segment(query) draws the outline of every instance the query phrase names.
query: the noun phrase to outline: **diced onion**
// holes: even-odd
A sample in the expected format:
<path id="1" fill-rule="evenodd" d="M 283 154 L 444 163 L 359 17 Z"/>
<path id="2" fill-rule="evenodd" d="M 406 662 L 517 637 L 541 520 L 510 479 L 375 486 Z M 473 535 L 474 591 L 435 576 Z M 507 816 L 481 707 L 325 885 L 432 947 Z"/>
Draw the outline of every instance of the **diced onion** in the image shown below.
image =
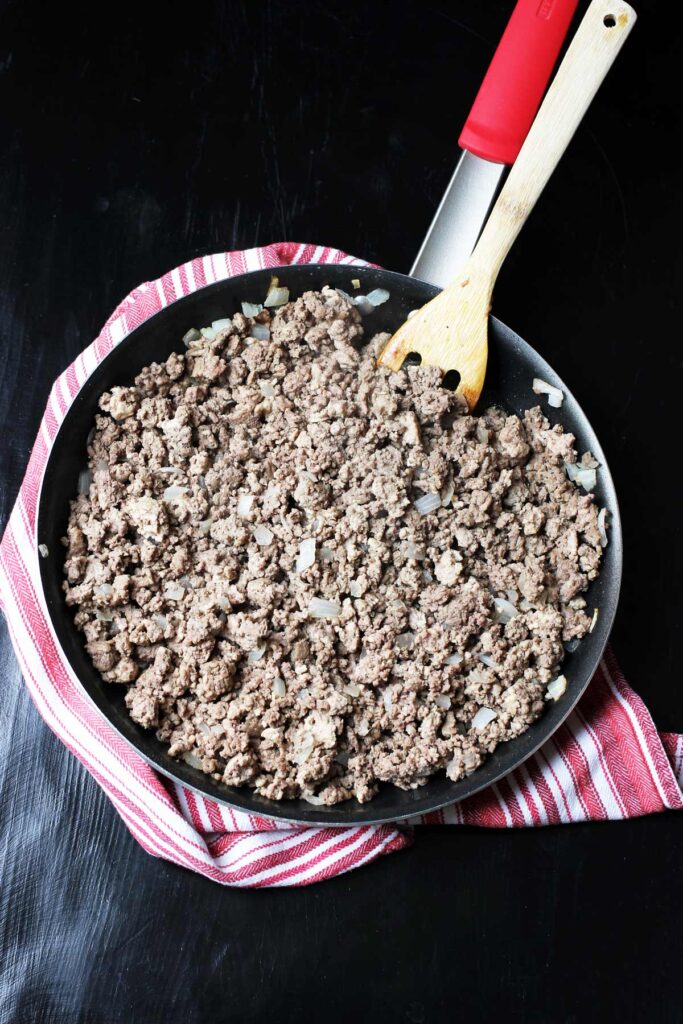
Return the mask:
<path id="1" fill-rule="evenodd" d="M 262 526 L 258 526 L 253 530 L 253 535 L 256 543 L 262 546 L 267 546 L 273 541 L 273 533 L 266 527 Z"/>
<path id="2" fill-rule="evenodd" d="M 152 617 L 157 625 L 164 630 L 168 629 L 169 624 L 168 619 L 163 615 L 159 614 Z"/>
<path id="3" fill-rule="evenodd" d="M 92 474 L 89 469 L 85 469 L 79 474 L 78 481 L 78 493 L 86 495 L 88 494 L 93 480 Z"/>
<path id="4" fill-rule="evenodd" d="M 411 632 L 407 632 L 398 635 L 396 638 L 396 646 L 402 649 L 410 649 L 414 646 L 415 640 L 415 635 Z"/>
<path id="5" fill-rule="evenodd" d="M 199 522 L 199 530 L 201 534 L 205 536 L 209 534 L 211 525 L 211 520 L 207 519 Z"/>
<path id="6" fill-rule="evenodd" d="M 546 700 L 552 699 L 552 700 L 557 701 L 565 692 L 567 688 L 567 680 L 564 675 L 560 675 L 549 683 L 546 692 Z"/>
<path id="7" fill-rule="evenodd" d="M 601 541 L 603 548 L 607 546 L 608 542 L 608 538 L 606 530 L 606 525 L 607 509 L 603 507 L 598 515 L 597 523 Z"/>
<path id="8" fill-rule="evenodd" d="M 489 433 L 488 429 L 484 427 L 481 423 L 478 423 L 476 427 L 476 435 L 478 440 L 482 443 L 488 443 L 489 439 Z"/>
<path id="9" fill-rule="evenodd" d="M 492 657 L 486 654 L 480 653 L 478 656 L 479 661 L 487 667 L 495 670 L 499 670 L 501 668 L 493 661 Z"/>
<path id="10" fill-rule="evenodd" d="M 587 632 L 592 633 L 598 620 L 599 614 L 599 609 L 595 607 L 591 623 Z"/>
<path id="11" fill-rule="evenodd" d="M 240 494 L 238 498 L 237 511 L 240 516 L 247 516 L 251 510 L 254 500 L 253 495 L 247 494 Z"/>
<path id="12" fill-rule="evenodd" d="M 216 333 L 221 330 L 232 326 L 232 322 L 231 318 L 222 318 L 216 320 L 212 322 L 211 327 Z"/>
<path id="13" fill-rule="evenodd" d="M 38 544 L 38 550 L 42 558 L 46 558 L 49 554 L 49 550 L 46 544 Z"/>
<path id="14" fill-rule="evenodd" d="M 113 588 L 111 584 L 107 583 L 104 583 L 99 585 L 94 588 L 94 592 L 98 595 L 103 596 L 108 596 L 113 592 Z"/>
<path id="15" fill-rule="evenodd" d="M 247 662 L 250 664 L 254 664 L 260 660 L 263 656 L 266 650 L 265 646 L 260 646 L 260 647 L 253 649 L 248 653 Z"/>
<path id="16" fill-rule="evenodd" d="M 369 734 L 370 728 L 368 721 L 364 719 L 357 725 L 356 731 L 359 736 L 365 736 Z"/>
<path id="17" fill-rule="evenodd" d="M 248 317 L 254 317 L 263 311 L 263 305 L 246 302 L 242 302 L 241 306 L 243 314 Z"/>
<path id="18" fill-rule="evenodd" d="M 594 489 L 597 483 L 597 471 L 593 468 L 580 470 L 576 477 L 576 482 L 587 491 L 590 491 Z"/>
<path id="19" fill-rule="evenodd" d="M 270 340 L 270 329 L 267 325 L 255 324 L 250 331 L 250 336 L 256 340 L 265 341 Z"/>
<path id="20" fill-rule="evenodd" d="M 273 682 L 272 691 L 274 696 L 280 698 L 284 697 L 286 694 L 286 685 L 284 681 L 281 677 L 277 676 Z"/>
<path id="21" fill-rule="evenodd" d="M 535 394 L 548 394 L 548 404 L 553 407 L 557 408 L 561 407 L 564 397 L 563 392 L 558 388 L 553 386 L 539 378 L 534 378 L 532 384 L 532 389 Z"/>
<path id="22" fill-rule="evenodd" d="M 578 647 L 581 641 L 577 638 L 575 638 L 564 644 L 565 651 L 569 653 L 573 653 Z"/>
<path id="23" fill-rule="evenodd" d="M 451 698 L 447 695 L 443 694 L 439 694 L 433 699 L 436 705 L 444 710 L 450 709 L 451 705 Z"/>
<path id="24" fill-rule="evenodd" d="M 337 618 L 341 613 L 341 606 L 335 602 L 315 597 L 311 599 L 308 608 L 308 612 L 312 617 L 319 618 Z"/>
<path id="25" fill-rule="evenodd" d="M 364 315 L 369 315 L 374 311 L 375 307 L 373 303 L 369 301 L 368 297 L 365 295 L 360 295 L 355 297 L 351 300 L 363 316 Z"/>
<path id="26" fill-rule="evenodd" d="M 387 714 L 391 713 L 393 707 L 392 696 L 392 687 L 386 687 L 383 692 L 382 696 L 385 710 Z"/>
<path id="27" fill-rule="evenodd" d="M 390 297 L 390 293 L 386 290 L 381 288 L 377 288 L 368 293 L 366 297 L 368 301 L 373 307 L 377 307 L 387 301 Z"/>
<path id="28" fill-rule="evenodd" d="M 463 660 L 463 654 L 455 653 L 447 658 L 445 664 L 451 666 L 459 665 Z"/>
<path id="29" fill-rule="evenodd" d="M 176 500 L 180 497 L 188 492 L 188 487 L 176 485 L 171 485 L 165 489 L 162 496 L 164 501 L 169 502 Z"/>
<path id="30" fill-rule="evenodd" d="M 277 277 L 272 277 L 268 293 L 264 302 L 264 306 L 271 308 L 283 305 L 289 301 L 289 289 L 285 287 L 279 287 L 279 282 Z"/>
<path id="31" fill-rule="evenodd" d="M 310 733 L 306 733 L 303 738 L 301 744 L 296 748 L 290 758 L 297 764 L 303 764 L 313 751 L 314 746 L 313 739 Z"/>
<path id="32" fill-rule="evenodd" d="M 439 494 L 435 493 L 427 493 L 414 501 L 413 503 L 416 509 L 421 516 L 424 516 L 439 508 L 441 505 L 441 500 Z"/>
<path id="33" fill-rule="evenodd" d="M 362 589 L 360 584 L 355 580 L 351 580 L 348 587 L 349 593 L 352 597 L 356 598 L 360 598 L 362 595 Z"/>
<path id="34" fill-rule="evenodd" d="M 296 572 L 301 573 L 314 564 L 316 556 L 316 542 L 314 538 L 303 538 L 300 544 L 299 553 L 296 562 Z"/>
<path id="35" fill-rule="evenodd" d="M 302 799 L 311 804 L 315 806 L 319 806 L 324 805 L 324 800 L 316 794 L 306 792 L 302 792 Z"/>
<path id="36" fill-rule="evenodd" d="M 497 716 L 497 712 L 487 707 L 481 707 L 474 716 L 471 722 L 471 728 L 478 729 L 483 728 L 492 722 Z"/>
<path id="37" fill-rule="evenodd" d="M 170 474 L 178 471 L 177 467 L 167 466 L 157 467 L 156 472 L 163 474 Z"/>
<path id="38" fill-rule="evenodd" d="M 280 492 L 277 486 L 270 486 L 263 492 L 262 501 L 266 504 L 270 502 L 278 503 L 280 499 Z"/>
<path id="39" fill-rule="evenodd" d="M 564 463 L 569 480 L 582 487 L 587 491 L 594 489 L 597 483 L 597 472 L 595 468 L 589 468 L 583 467 L 579 464 L 574 464 Z"/>
<path id="40" fill-rule="evenodd" d="M 171 600 L 179 600 L 183 598 L 185 591 L 180 585 L 173 583 L 166 587 L 164 593 L 165 597 Z"/>
<path id="41" fill-rule="evenodd" d="M 114 617 L 114 613 L 112 609 L 108 608 L 103 609 L 97 608 L 95 614 L 97 619 L 101 621 L 112 622 Z"/>
<path id="42" fill-rule="evenodd" d="M 361 691 L 358 685 L 352 682 L 346 683 L 343 688 L 343 691 L 348 695 L 355 698 L 359 696 Z"/>
<path id="43" fill-rule="evenodd" d="M 191 343 L 200 339 L 201 335 L 200 331 L 195 328 L 192 328 L 186 332 L 182 339 L 182 340 L 187 348 Z"/>
<path id="44" fill-rule="evenodd" d="M 264 397 L 271 398 L 275 396 L 275 391 L 271 382 L 267 380 L 259 380 L 258 385 L 260 390 Z"/>
<path id="45" fill-rule="evenodd" d="M 495 610 L 494 617 L 497 623 L 505 624 L 512 620 L 518 613 L 517 608 L 508 600 L 498 597 L 494 599 Z"/>
<path id="46" fill-rule="evenodd" d="M 182 754 L 182 760 L 190 766 L 194 768 L 201 769 L 202 765 L 202 761 L 198 756 L 193 753 L 188 751 Z"/>
<path id="47" fill-rule="evenodd" d="M 441 503 L 444 507 L 449 505 L 453 497 L 455 490 L 455 485 L 452 479 L 450 480 L 441 491 L 440 496 Z"/>
<path id="48" fill-rule="evenodd" d="M 216 332 L 212 329 L 214 328 L 206 327 L 201 329 L 201 334 L 203 338 L 210 341 L 215 340 Z"/>

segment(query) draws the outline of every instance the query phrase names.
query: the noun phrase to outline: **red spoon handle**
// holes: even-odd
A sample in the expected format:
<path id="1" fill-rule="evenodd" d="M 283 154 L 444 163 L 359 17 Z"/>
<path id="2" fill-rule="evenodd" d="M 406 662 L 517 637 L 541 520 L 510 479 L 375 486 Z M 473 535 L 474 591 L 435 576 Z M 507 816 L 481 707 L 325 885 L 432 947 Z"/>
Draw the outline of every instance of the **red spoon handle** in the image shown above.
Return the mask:
<path id="1" fill-rule="evenodd" d="M 579 0 L 518 0 L 480 88 L 459 140 L 459 146 L 482 158 L 506 164 L 514 162 L 536 114 Z"/>

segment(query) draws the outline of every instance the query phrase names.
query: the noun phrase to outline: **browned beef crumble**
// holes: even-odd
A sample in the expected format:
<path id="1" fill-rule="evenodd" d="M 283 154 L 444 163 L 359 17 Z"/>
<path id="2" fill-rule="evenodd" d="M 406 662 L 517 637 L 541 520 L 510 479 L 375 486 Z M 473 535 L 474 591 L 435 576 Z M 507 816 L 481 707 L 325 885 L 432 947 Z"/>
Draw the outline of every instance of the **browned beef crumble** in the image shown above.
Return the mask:
<path id="1" fill-rule="evenodd" d="M 492 407 L 478 417 L 467 415 L 434 368 L 411 367 L 394 374 L 374 365 L 387 336 L 377 336 L 363 348 L 360 313 L 335 291 L 325 288 L 256 318 L 271 329 L 270 340 L 253 340 L 254 321 L 239 313 L 213 340 L 190 341 L 187 352 L 143 369 L 132 387 L 117 387 L 102 396 L 88 455 L 93 483 L 73 502 L 68 530 L 65 593 L 94 664 L 105 680 L 125 685 L 130 716 L 186 761 L 230 786 L 249 786 L 273 800 L 303 796 L 320 803 L 371 799 L 381 781 L 412 789 L 443 768 L 453 781 L 473 772 L 500 742 L 521 734 L 542 712 L 548 683 L 557 675 L 565 643 L 588 632 L 583 593 L 598 571 L 602 549 L 594 499 L 567 479 L 564 464 L 577 462 L 574 439 L 533 407 L 520 419 Z M 297 572 L 301 541 L 315 539 L 314 564 Z M 440 507 L 421 516 L 414 501 L 427 494 L 439 496 Z M 482 707 L 496 713 L 482 728 L 471 724 Z M 313 616 L 320 599 L 331 602 L 322 618 Z"/>

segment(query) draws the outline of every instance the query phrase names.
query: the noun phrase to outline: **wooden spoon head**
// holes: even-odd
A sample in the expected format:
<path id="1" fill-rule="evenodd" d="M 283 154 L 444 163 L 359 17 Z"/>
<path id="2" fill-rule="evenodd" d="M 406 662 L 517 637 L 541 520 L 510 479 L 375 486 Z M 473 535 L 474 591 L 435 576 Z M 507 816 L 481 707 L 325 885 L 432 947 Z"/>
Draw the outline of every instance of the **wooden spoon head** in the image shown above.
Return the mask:
<path id="1" fill-rule="evenodd" d="M 453 369 L 461 375 L 456 392 L 464 396 L 470 410 L 475 407 L 484 385 L 488 352 L 487 328 L 491 299 L 491 290 L 486 279 L 471 274 L 459 278 L 414 314 L 396 331 L 379 357 L 378 363 L 395 371 L 400 370 L 409 353 L 418 353 L 421 357 L 421 364 L 439 367 L 445 373 Z"/>

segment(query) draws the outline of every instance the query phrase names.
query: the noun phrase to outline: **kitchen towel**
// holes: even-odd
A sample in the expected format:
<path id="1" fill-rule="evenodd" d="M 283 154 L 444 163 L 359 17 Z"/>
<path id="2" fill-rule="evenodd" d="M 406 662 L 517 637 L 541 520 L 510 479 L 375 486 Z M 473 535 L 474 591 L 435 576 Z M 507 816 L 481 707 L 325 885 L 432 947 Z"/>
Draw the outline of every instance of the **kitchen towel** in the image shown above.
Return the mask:
<path id="1" fill-rule="evenodd" d="M 549 741 L 517 770 L 476 796 L 408 823 L 334 829 L 298 826 L 229 809 L 159 775 L 104 720 L 85 697 L 59 647 L 41 603 L 35 525 L 40 482 L 53 439 L 68 408 L 92 369 L 141 322 L 177 299 L 215 281 L 252 270 L 296 263 L 368 264 L 331 248 L 304 244 L 282 243 L 250 250 L 216 254 L 195 259 L 134 290 L 116 309 L 97 338 L 54 383 L 19 495 L 0 546 L 0 598 L 23 675 L 40 715 L 100 785 L 145 851 L 195 871 L 221 884 L 245 887 L 303 885 L 341 874 L 409 844 L 421 824 L 464 824 L 491 827 L 515 827 L 627 818 L 683 806 L 683 735 L 658 733 L 644 704 L 627 684 L 608 650 L 579 705 Z"/>

